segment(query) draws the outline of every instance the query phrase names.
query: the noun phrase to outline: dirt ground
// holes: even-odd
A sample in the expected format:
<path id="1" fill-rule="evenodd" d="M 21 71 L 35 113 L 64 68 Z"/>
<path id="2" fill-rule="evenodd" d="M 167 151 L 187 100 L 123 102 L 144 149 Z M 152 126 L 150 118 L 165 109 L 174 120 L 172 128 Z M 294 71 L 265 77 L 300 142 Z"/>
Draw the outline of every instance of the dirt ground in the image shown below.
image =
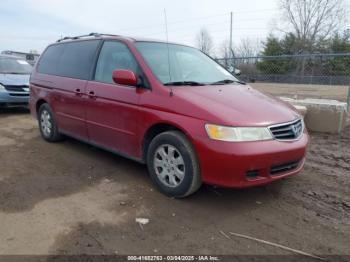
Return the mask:
<path id="1" fill-rule="evenodd" d="M 347 102 L 348 86 L 323 85 L 299 84 L 297 85 L 297 89 L 295 84 L 270 83 L 248 83 L 253 87 L 261 91 L 267 92 L 274 95 L 291 97 L 294 98 L 316 98 L 333 99 L 345 102 Z"/>
<path id="2" fill-rule="evenodd" d="M 301 174 L 266 186 L 240 190 L 226 189 L 203 186 L 198 193 L 181 201 L 166 197 L 153 188 L 145 166 L 77 141 L 72 139 L 52 144 L 40 139 L 36 121 L 24 110 L 0 110 L 0 254 L 156 254 L 292 254 L 278 248 L 233 236 L 227 238 L 219 232 L 244 234 L 319 255 L 350 254 L 350 120 L 344 133 L 340 135 L 332 135 L 312 133 L 305 168 Z M 150 222 L 142 227 L 134 221 L 137 217 L 148 218 Z"/>

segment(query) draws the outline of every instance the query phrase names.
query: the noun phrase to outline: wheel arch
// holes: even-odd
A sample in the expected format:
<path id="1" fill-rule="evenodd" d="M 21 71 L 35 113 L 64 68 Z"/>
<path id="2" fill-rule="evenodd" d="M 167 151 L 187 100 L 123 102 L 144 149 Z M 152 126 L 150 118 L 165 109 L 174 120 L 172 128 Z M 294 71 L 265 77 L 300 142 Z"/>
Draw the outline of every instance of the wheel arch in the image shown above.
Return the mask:
<path id="1" fill-rule="evenodd" d="M 169 122 L 159 122 L 150 126 L 145 132 L 143 136 L 142 145 L 142 157 L 143 161 L 146 161 L 147 157 L 147 152 L 150 144 L 153 139 L 153 138 L 162 133 L 168 131 L 179 131 L 182 133 L 192 142 L 191 136 L 181 127 L 176 124 Z"/>
<path id="2" fill-rule="evenodd" d="M 44 99 L 40 98 L 36 103 L 35 105 L 36 115 L 38 115 L 40 106 L 48 102 Z"/>

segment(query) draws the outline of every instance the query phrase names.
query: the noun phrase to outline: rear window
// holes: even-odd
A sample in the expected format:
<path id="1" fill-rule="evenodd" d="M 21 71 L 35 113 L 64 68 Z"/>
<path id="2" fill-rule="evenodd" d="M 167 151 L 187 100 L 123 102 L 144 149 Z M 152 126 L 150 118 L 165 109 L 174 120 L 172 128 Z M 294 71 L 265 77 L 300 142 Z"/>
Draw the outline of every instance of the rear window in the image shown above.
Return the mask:
<path id="1" fill-rule="evenodd" d="M 38 72 L 41 73 L 61 76 L 86 80 L 90 78 L 90 73 L 92 68 L 96 50 L 100 41 L 98 40 L 94 40 L 90 41 L 85 41 L 73 42 L 61 44 L 53 45 L 47 48 L 39 62 L 38 68 Z"/>
<path id="2" fill-rule="evenodd" d="M 61 45 L 55 45 L 49 46 L 46 50 L 42 55 L 38 66 L 38 72 L 40 73 L 56 75 L 58 74 L 58 68 L 57 70 L 59 59 L 62 54 L 64 49 L 64 45 L 60 44 Z"/>

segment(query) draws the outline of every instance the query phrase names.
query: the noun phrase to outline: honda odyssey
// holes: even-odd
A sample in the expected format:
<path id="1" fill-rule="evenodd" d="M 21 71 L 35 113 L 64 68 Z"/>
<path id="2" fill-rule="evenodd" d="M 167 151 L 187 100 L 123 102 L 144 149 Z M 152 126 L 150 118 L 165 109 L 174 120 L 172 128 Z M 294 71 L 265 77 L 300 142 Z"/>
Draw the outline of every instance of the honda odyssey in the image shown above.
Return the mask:
<path id="1" fill-rule="evenodd" d="M 304 163 L 308 137 L 302 118 L 294 108 L 277 99 L 262 93 L 241 82 L 212 59 L 198 50 L 188 46 L 166 42 L 92 33 L 88 35 L 61 39 L 46 48 L 35 67 L 30 80 L 30 105 L 32 114 L 37 118 L 42 137 L 49 142 L 59 141 L 63 135 L 69 136 L 143 163 L 147 164 L 150 177 L 161 192 L 173 197 L 184 197 L 193 193 L 204 183 L 226 187 L 239 188 L 262 185 L 300 172 Z"/>

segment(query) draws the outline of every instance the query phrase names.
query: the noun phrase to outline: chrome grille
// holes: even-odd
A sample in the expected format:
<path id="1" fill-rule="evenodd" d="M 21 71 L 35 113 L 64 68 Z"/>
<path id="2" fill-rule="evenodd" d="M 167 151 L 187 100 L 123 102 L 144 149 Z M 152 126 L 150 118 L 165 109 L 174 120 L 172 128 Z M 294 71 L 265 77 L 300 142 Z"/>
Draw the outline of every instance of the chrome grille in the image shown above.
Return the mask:
<path id="1" fill-rule="evenodd" d="M 275 139 L 280 140 L 291 140 L 296 139 L 300 137 L 303 131 L 303 120 L 299 119 L 292 122 L 281 124 L 270 126 L 269 128 L 271 132 Z"/>
<path id="2" fill-rule="evenodd" d="M 29 93 L 9 93 L 10 96 L 24 97 L 28 97 L 29 95 Z"/>
<path id="3" fill-rule="evenodd" d="M 7 91 L 18 92 L 27 92 L 24 90 L 29 88 L 29 86 L 27 85 L 6 85 L 4 86 Z"/>

